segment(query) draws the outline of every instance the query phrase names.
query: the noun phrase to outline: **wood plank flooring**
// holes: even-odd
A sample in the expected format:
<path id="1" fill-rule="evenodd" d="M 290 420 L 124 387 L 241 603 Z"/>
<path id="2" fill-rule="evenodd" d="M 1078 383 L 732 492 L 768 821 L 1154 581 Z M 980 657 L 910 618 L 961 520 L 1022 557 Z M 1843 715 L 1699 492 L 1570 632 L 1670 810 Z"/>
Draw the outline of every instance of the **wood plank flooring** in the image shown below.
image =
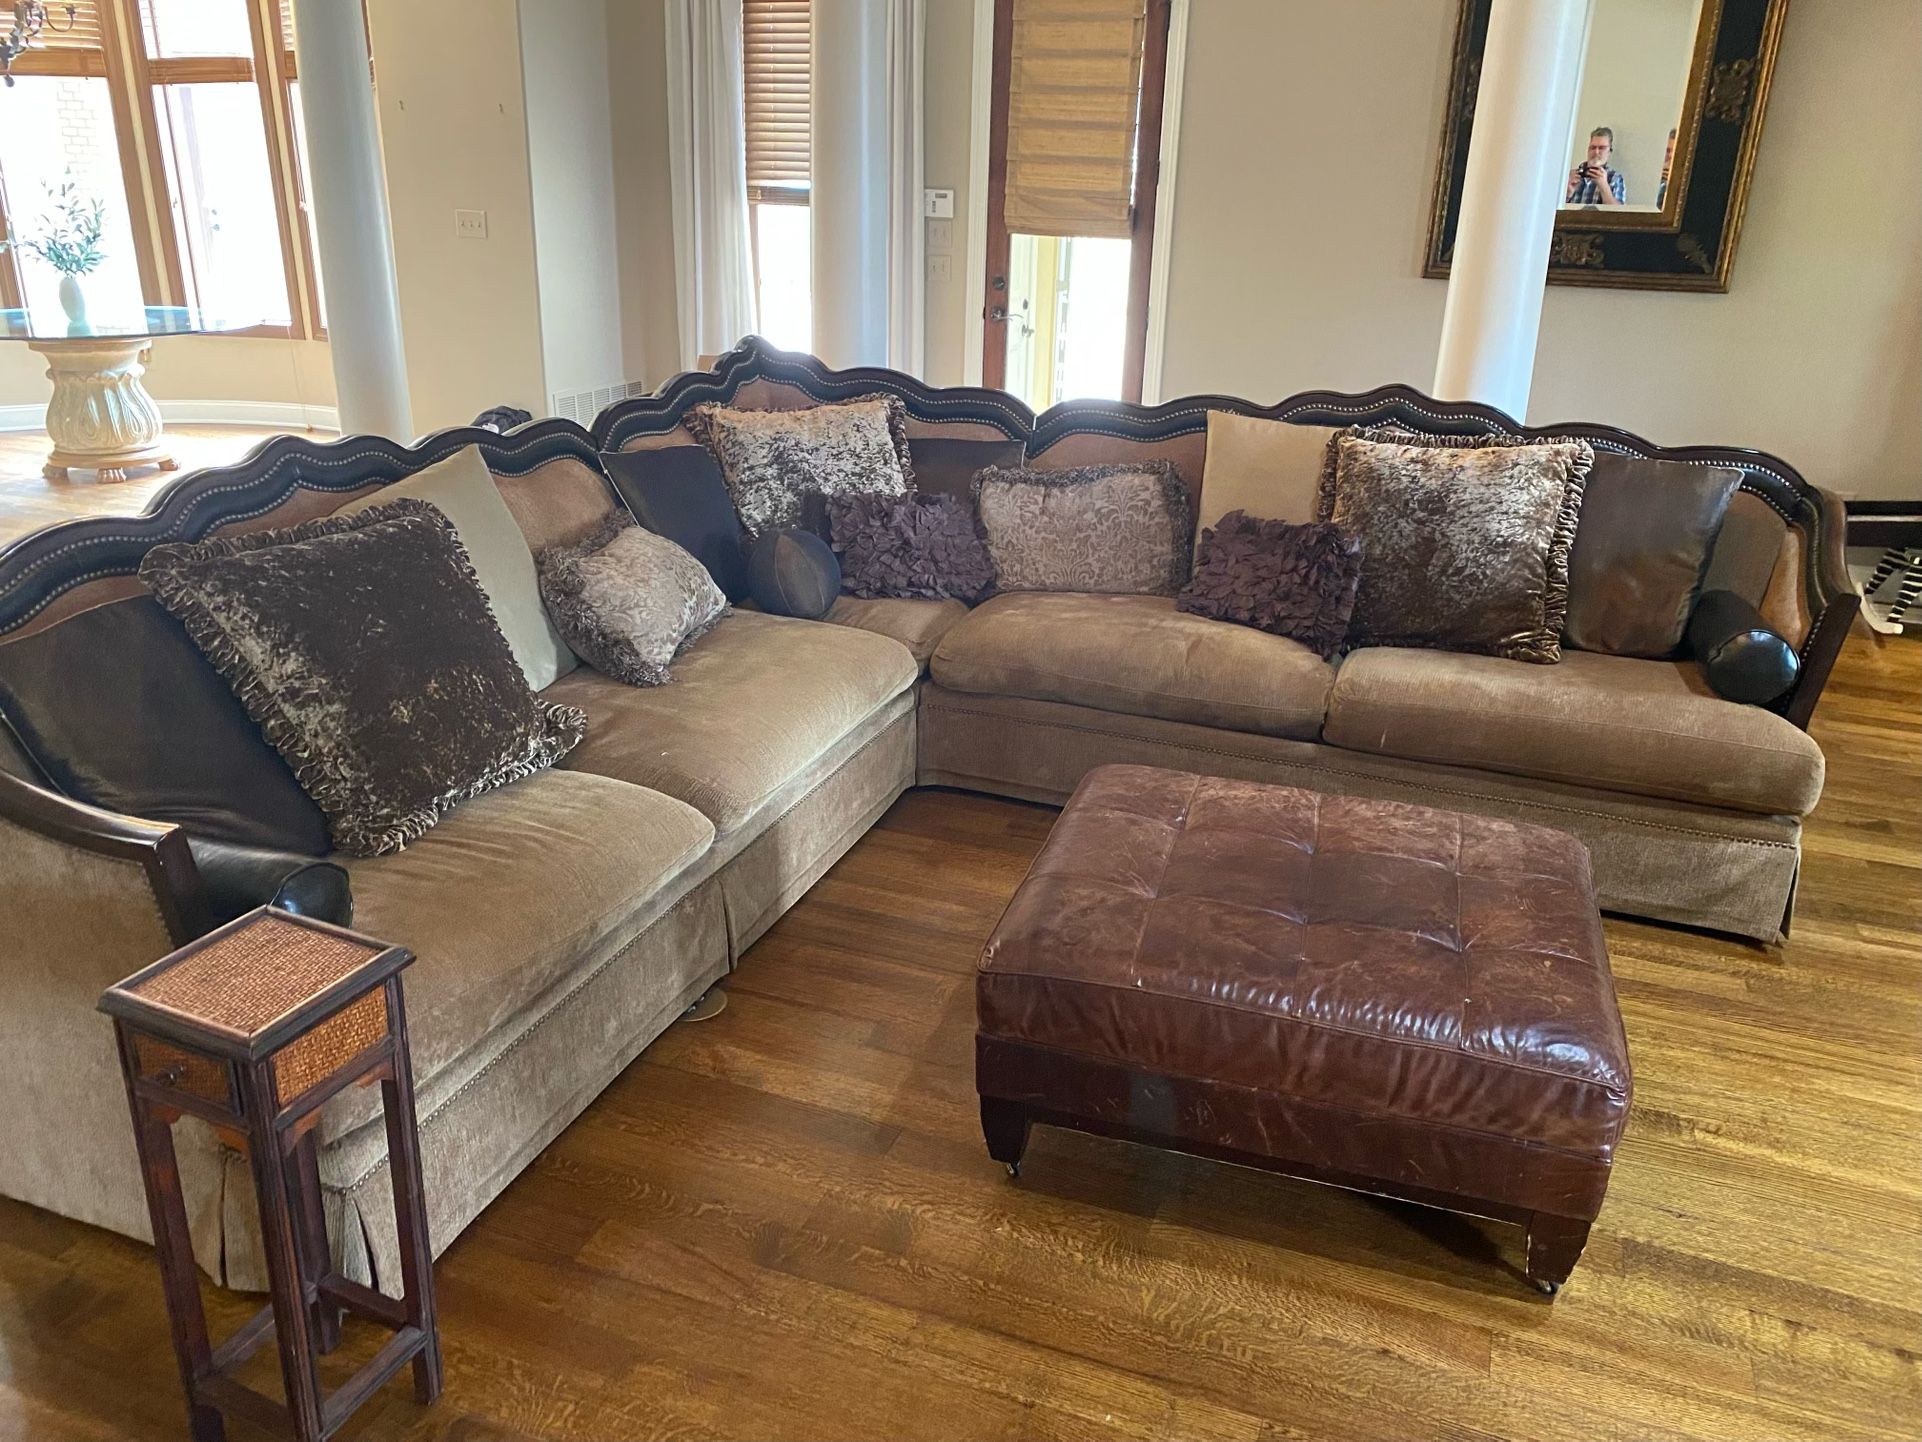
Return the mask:
<path id="1" fill-rule="evenodd" d="M 167 427 L 166 438 L 182 470 L 167 474 L 147 467 L 123 482 L 101 483 L 89 472 L 75 470 L 67 481 L 49 482 L 41 475 L 50 443 L 43 432 L 0 432 L 0 547 L 15 536 L 60 521 L 88 515 L 135 515 L 142 511 L 155 491 L 185 471 L 236 462 L 280 430 L 272 428 L 186 424 Z M 325 440 L 333 432 L 301 432 Z"/>
<path id="2" fill-rule="evenodd" d="M 743 960 L 720 1018 L 674 1026 L 520 1177 L 437 1263 L 449 1389 L 431 1410 L 395 1382 L 340 1435 L 421 1442 L 653 1438 L 1914 1438 L 1922 1428 L 1922 642 L 1853 636 L 1814 726 L 1831 763 L 1825 799 L 1810 825 L 1796 935 L 1780 950 L 1611 918 L 1607 928 L 1636 1070 L 1638 1095 L 1607 1203 L 1580 1268 L 1552 1307 L 1519 1281 L 1520 1233 L 1251 1172 L 1041 1128 L 1017 1184 L 984 1155 L 971 1084 L 971 964 L 1052 819 L 1050 810 L 950 792 L 912 792 Z M 0 1438 L 113 1439 L 185 1436 L 157 1280 L 145 1246 L 9 1202 L 0 1202 Z M 243 1320 L 254 1300 L 208 1290 L 219 1331 Z M 376 1338 L 354 1330 L 337 1363 L 368 1355 Z"/>

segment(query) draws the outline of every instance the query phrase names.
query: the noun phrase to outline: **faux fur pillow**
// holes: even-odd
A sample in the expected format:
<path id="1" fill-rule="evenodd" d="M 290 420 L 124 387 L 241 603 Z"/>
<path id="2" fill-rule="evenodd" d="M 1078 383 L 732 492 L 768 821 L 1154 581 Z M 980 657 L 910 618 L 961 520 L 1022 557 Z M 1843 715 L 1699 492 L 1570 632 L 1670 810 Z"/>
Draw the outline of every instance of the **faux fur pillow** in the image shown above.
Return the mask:
<path id="1" fill-rule="evenodd" d="M 1157 461 L 1051 470 L 987 467 L 974 478 L 977 516 L 996 575 L 996 590 L 1173 595 L 1188 577 L 1193 527 L 1188 493 L 1171 462 Z"/>
<path id="2" fill-rule="evenodd" d="M 833 497 L 828 503 L 833 545 L 841 560 L 842 590 L 859 597 L 953 598 L 971 602 L 992 587 L 995 572 L 968 505 L 953 496 Z"/>
<path id="3" fill-rule="evenodd" d="M 1365 559 L 1349 637 L 1350 646 L 1424 647 L 1486 654 L 1539 663 L 1558 662 L 1568 596 L 1568 563 L 1593 450 L 1583 441 L 1532 444 L 1512 437 L 1429 436 L 1388 428 L 1345 431 L 1330 439 L 1321 485 L 1319 516 L 1359 536 Z"/>
<path id="4" fill-rule="evenodd" d="M 1256 519 L 1236 509 L 1202 532 L 1192 578 L 1177 598 L 1178 610 L 1245 625 L 1301 642 L 1331 660 L 1346 638 L 1363 568 L 1360 540 L 1330 523 L 1291 524 L 1283 521 Z"/>
<path id="5" fill-rule="evenodd" d="M 550 766 L 581 740 L 587 720 L 579 708 L 542 703 L 532 692 L 494 617 L 451 521 L 425 501 L 403 498 L 348 516 L 326 517 L 289 528 L 152 548 L 139 575 L 217 669 L 326 817 L 334 846 L 352 856 L 398 851 L 463 800 Z"/>
<path id="6" fill-rule="evenodd" d="M 684 418 L 686 429 L 712 452 L 750 541 L 770 530 L 804 526 L 827 539 L 824 497 L 860 494 L 903 495 L 913 490 L 913 475 L 907 439 L 905 406 L 897 396 L 879 393 L 846 401 L 795 410 L 739 410 L 712 403 L 693 407 Z"/>
<path id="7" fill-rule="evenodd" d="M 617 515 L 577 545 L 545 549 L 540 558 L 540 585 L 550 615 L 570 646 L 603 673 L 633 686 L 657 686 L 669 681 L 669 665 L 682 646 L 702 635 L 729 611 L 727 599 L 708 571 L 692 554 L 673 542 Z"/>

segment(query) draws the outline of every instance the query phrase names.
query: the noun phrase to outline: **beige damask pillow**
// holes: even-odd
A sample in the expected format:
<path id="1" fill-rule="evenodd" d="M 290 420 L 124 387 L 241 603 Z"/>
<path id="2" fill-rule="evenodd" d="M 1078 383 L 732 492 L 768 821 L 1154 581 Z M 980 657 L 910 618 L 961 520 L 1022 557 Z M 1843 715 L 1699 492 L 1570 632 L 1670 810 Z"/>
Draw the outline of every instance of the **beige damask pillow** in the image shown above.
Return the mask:
<path id="1" fill-rule="evenodd" d="M 1187 580 L 1191 555 L 1192 519 L 1188 493 L 1172 463 L 1161 461 L 1048 470 L 989 467 L 974 478 L 977 515 L 996 574 L 996 591 L 1049 591 L 1124 594 L 1174 594 Z"/>
<path id="2" fill-rule="evenodd" d="M 1363 559 L 1359 591 L 1350 625 L 1348 646 L 1419 647 L 1488 654 L 1537 663 L 1557 663 L 1568 601 L 1569 559 L 1593 452 L 1586 442 L 1531 443 L 1517 437 L 1424 435 L 1387 427 L 1340 432 L 1328 442 L 1318 516 L 1360 537 Z"/>

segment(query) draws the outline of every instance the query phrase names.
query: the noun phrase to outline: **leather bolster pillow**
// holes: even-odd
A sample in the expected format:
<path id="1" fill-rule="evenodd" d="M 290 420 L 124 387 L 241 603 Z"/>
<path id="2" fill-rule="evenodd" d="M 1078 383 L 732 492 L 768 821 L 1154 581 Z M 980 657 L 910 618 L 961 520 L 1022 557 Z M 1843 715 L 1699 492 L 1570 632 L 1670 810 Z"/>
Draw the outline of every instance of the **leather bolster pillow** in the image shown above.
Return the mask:
<path id="1" fill-rule="evenodd" d="M 351 925 L 354 910 L 347 871 L 336 863 L 272 849 L 189 837 L 189 849 L 202 882 L 213 924 L 220 925 L 265 904 L 296 914 L 341 926 Z"/>
<path id="2" fill-rule="evenodd" d="M 1710 687 L 1719 695 L 1738 702 L 1761 705 L 1774 701 L 1794 685 L 1799 672 L 1799 659 L 1793 646 L 1768 627 L 1754 606 L 1733 592 L 1718 590 L 1703 593 L 1693 609 L 1687 628 L 1687 648 L 1701 664 Z"/>

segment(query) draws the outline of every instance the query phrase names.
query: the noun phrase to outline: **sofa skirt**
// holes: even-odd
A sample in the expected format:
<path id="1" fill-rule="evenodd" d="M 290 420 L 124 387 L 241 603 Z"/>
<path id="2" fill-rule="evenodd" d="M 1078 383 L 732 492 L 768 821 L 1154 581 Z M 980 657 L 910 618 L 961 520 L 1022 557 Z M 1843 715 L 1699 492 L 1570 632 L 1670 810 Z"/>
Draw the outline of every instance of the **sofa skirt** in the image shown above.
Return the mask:
<path id="1" fill-rule="evenodd" d="M 1778 940 L 1786 927 L 1799 868 L 1801 823 L 1793 817 L 1755 815 L 1350 751 L 1314 742 L 1224 731 L 1192 724 L 1116 714 L 1068 704 L 950 691 L 930 681 L 921 697 L 918 784 L 950 786 L 1054 804 L 1063 802 L 1090 768 L 1107 763 L 1142 764 L 1451 809 L 1548 826 L 1578 836 L 1589 848 L 1601 906 L 1605 911 L 1719 931 L 1763 941 Z"/>

